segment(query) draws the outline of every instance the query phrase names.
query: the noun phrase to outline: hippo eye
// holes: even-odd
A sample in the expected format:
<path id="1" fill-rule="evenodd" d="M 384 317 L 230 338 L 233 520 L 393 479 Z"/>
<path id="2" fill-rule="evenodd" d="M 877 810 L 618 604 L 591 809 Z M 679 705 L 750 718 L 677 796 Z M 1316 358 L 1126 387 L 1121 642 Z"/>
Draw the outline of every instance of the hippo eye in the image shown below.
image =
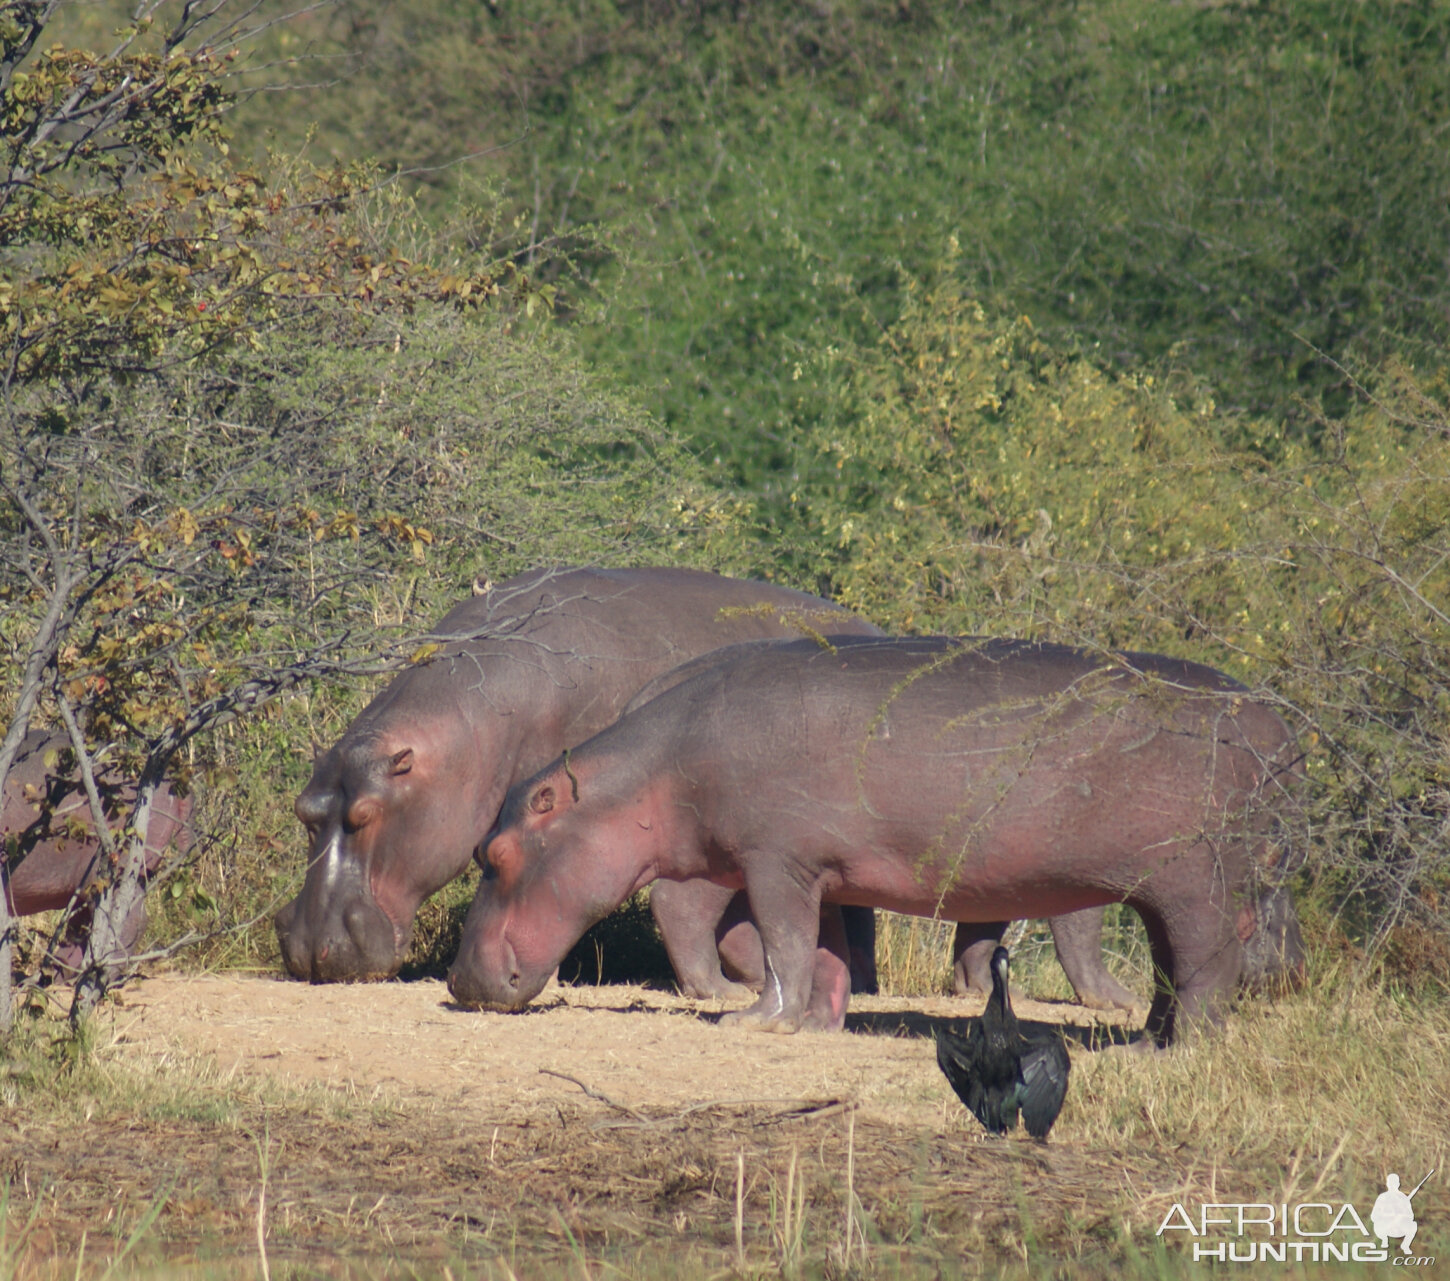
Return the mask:
<path id="1" fill-rule="evenodd" d="M 376 800 L 370 797 L 366 797 L 353 802 L 348 808 L 344 816 L 346 828 L 351 831 L 357 831 L 371 822 L 378 816 L 379 806 Z"/>
<path id="2" fill-rule="evenodd" d="M 505 871 L 505 847 L 497 840 L 490 840 L 480 850 L 478 860 L 485 881 L 497 880 Z"/>
<path id="3" fill-rule="evenodd" d="M 553 788 L 548 785 L 543 785 L 534 793 L 529 802 L 529 808 L 532 813 L 541 815 L 553 811 L 555 799 Z"/>

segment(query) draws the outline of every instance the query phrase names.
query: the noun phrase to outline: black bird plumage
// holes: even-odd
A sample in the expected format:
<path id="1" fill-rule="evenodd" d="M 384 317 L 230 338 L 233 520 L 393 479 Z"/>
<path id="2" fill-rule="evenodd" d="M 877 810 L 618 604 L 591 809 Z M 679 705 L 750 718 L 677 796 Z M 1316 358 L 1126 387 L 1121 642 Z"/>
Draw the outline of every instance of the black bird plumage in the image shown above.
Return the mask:
<path id="1" fill-rule="evenodd" d="M 993 989 L 982 1017 L 968 1021 L 965 1038 L 938 1025 L 936 1032 L 937 1061 L 956 1094 L 991 1134 L 1003 1135 L 1016 1125 L 1019 1112 L 1029 1135 L 1045 1139 L 1065 1100 L 1070 1064 L 1068 1053 L 1060 1036 L 1053 1034 L 1031 1038 L 1022 1035 L 1008 992 L 1008 950 L 998 947 L 993 956 L 991 966 Z"/>

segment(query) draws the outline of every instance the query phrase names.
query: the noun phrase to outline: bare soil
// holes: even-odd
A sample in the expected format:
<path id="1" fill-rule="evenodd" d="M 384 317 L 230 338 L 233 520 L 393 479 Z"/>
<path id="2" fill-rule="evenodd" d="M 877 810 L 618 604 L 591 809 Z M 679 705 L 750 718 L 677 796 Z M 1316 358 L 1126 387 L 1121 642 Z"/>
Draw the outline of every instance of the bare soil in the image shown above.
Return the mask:
<path id="1" fill-rule="evenodd" d="M 255 1257 L 259 1193 L 274 1276 L 280 1259 L 300 1275 L 330 1274 L 389 1259 L 506 1263 L 518 1275 L 547 1274 L 566 1258 L 602 1258 L 638 1274 L 674 1274 L 690 1258 L 704 1269 L 780 1266 L 797 1240 L 803 1257 L 833 1271 L 848 1264 L 864 1230 L 870 1256 L 950 1272 L 1028 1256 L 1029 1249 L 1086 1259 L 1116 1237 L 1135 1188 L 1176 1185 L 1172 1157 L 1145 1156 L 1133 1169 L 1059 1139 L 986 1141 L 936 1069 L 931 1024 L 979 1011 L 981 1003 L 954 999 L 854 998 L 847 1033 L 775 1036 L 719 1023 L 720 1007 L 634 986 L 552 988 L 522 1015 L 462 1011 L 437 981 L 318 988 L 264 977 L 167 974 L 133 982 L 103 1017 L 102 1057 L 178 1073 L 198 1056 L 215 1062 L 217 1099 L 245 1097 L 239 1106 L 198 1099 L 171 1108 L 25 1121 L 0 1141 L 0 1175 L 11 1182 L 10 1230 L 34 1209 L 21 1257 L 34 1262 L 73 1254 L 83 1233 L 120 1232 L 164 1197 L 152 1234 L 170 1259 Z M 1113 1036 L 1112 1019 L 1072 1006 L 1017 1002 L 1023 1019 L 1073 1023 L 1075 1037 Z M 784 1218 L 788 1195 L 801 1222 Z"/>

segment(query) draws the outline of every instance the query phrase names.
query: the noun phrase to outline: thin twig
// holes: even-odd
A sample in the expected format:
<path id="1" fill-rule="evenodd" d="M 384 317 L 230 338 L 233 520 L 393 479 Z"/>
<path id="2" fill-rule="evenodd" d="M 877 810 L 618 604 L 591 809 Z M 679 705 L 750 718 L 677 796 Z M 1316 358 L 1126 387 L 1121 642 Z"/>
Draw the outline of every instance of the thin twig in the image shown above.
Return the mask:
<path id="1" fill-rule="evenodd" d="M 633 1108 L 615 1101 L 604 1094 L 593 1089 L 573 1076 L 546 1068 L 541 1068 L 538 1073 L 563 1079 L 578 1086 L 586 1095 L 641 1122 L 649 1123 L 650 1119 Z"/>

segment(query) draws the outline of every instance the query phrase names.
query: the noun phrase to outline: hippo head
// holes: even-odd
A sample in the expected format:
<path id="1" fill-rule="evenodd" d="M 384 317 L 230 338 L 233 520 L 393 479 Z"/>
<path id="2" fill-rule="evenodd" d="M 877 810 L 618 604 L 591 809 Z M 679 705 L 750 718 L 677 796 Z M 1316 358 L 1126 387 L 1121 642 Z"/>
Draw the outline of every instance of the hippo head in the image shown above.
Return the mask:
<path id="1" fill-rule="evenodd" d="M 1287 887 L 1277 884 L 1262 893 L 1255 904 L 1253 930 L 1243 941 L 1243 962 L 1240 984 L 1247 991 L 1266 994 L 1297 989 L 1304 983 L 1306 972 L 1306 957 L 1302 935 L 1293 899 Z"/>
<path id="2" fill-rule="evenodd" d="M 518 1010 L 538 994 L 573 945 L 585 931 L 655 877 L 655 834 L 665 826 L 650 819 L 651 797 L 638 794 L 620 803 L 588 766 L 559 764 L 512 789 L 479 857 L 484 877 L 467 916 L 457 956 L 448 974 L 448 989 L 461 1005 L 499 1010 Z"/>
<path id="3" fill-rule="evenodd" d="M 480 832 L 486 829 L 471 782 L 478 775 L 476 746 L 461 733 L 426 732 L 417 726 L 348 735 L 320 758 L 293 808 L 308 831 L 308 863 L 302 893 L 278 912 L 274 921 L 286 969 L 295 977 L 320 982 L 383 979 L 398 972 L 410 944 L 415 913 L 423 900 L 465 870 Z"/>

